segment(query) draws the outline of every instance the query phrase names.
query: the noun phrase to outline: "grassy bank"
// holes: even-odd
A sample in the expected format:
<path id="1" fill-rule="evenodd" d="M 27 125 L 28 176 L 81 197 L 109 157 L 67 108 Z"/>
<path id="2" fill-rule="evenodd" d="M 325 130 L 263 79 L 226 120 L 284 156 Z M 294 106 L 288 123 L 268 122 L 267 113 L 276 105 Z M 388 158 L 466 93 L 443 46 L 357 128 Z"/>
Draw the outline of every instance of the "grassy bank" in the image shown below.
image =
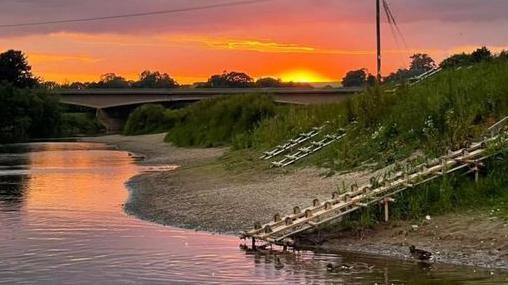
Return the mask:
<path id="1" fill-rule="evenodd" d="M 343 104 L 302 108 L 293 108 L 261 123 L 253 133 L 253 145 L 260 149 L 271 147 L 309 128 L 328 120 L 332 122 L 332 127 L 349 127 L 351 131 L 346 139 L 314 157 L 313 163 L 339 170 L 347 170 L 369 162 L 381 167 L 407 157 L 417 151 L 426 156 L 437 156 L 443 154 L 447 149 L 460 147 L 463 143 L 476 137 L 489 125 L 508 114 L 508 60 L 498 60 L 494 62 L 479 64 L 467 69 L 444 71 L 433 78 L 413 87 L 402 87 L 393 92 L 390 86 L 372 88 L 363 94 L 353 98 Z"/>
<path id="2" fill-rule="evenodd" d="M 358 167 L 367 167 L 378 169 L 413 156 L 415 161 L 442 156 L 447 150 L 459 148 L 471 141 L 477 139 L 487 127 L 508 114 L 508 61 L 503 58 L 494 61 L 475 65 L 469 68 L 446 70 L 435 77 L 412 87 L 404 86 L 390 93 L 391 86 L 373 88 L 343 104 L 332 106 L 324 106 L 286 112 L 262 123 L 254 133 L 255 144 L 261 149 L 274 145 L 291 137 L 319 120 L 314 121 L 317 112 L 323 117 L 334 113 L 333 126 L 349 127 L 350 132 L 344 140 L 330 147 L 303 163 L 311 163 L 338 171 L 350 171 Z M 477 184 L 470 178 L 460 174 L 448 176 L 399 195 L 392 211 L 393 216 L 404 219 L 416 219 L 431 213 L 437 214 L 474 208 L 494 209 L 500 215 L 508 218 L 508 179 L 506 175 L 508 168 L 508 163 L 505 156 L 499 156 L 487 162 L 487 167 L 481 181 Z M 358 226 L 369 226 L 382 218 L 382 209 L 370 208 L 351 217 L 352 224 Z M 273 141 L 270 134 L 276 134 L 281 136 Z M 293 126 L 286 129 L 287 125 Z"/>
<path id="3" fill-rule="evenodd" d="M 167 135 L 166 140 L 180 146 L 198 146 L 211 147 L 232 144 L 238 148 L 245 148 L 251 146 L 251 133 L 262 121 L 274 115 L 277 109 L 271 98 L 267 96 L 244 95 L 242 96 L 237 96 L 205 100 L 191 106 L 184 110 L 181 117 Z"/>
<path id="4" fill-rule="evenodd" d="M 344 139 L 303 161 L 295 167 L 312 164 L 330 169 L 331 173 L 339 171 L 354 171 L 360 168 L 375 170 L 411 157 L 416 161 L 439 157 L 451 149 L 457 149 L 478 138 L 487 127 L 508 114 L 508 59 L 499 58 L 494 60 L 459 69 L 448 69 L 415 86 L 402 86 L 396 89 L 391 86 L 374 87 L 342 103 L 317 106 L 276 106 L 269 97 L 249 95 L 207 100 L 193 105 L 179 112 L 178 116 L 163 126 L 169 130 L 166 140 L 180 146 L 232 146 L 232 150 L 221 159 L 226 169 L 238 171 L 253 168 L 263 171 L 263 163 L 257 159 L 260 152 L 283 142 L 299 133 L 328 122 L 326 132 L 332 132 L 340 127 L 348 128 L 348 134 Z M 431 213 L 435 214 L 472 208 L 495 208 L 502 215 L 507 216 L 508 180 L 505 174 L 508 170 L 508 163 L 503 155 L 488 161 L 481 182 L 475 184 L 471 178 L 460 174 L 448 176 L 399 195 L 392 211 L 393 216 L 403 219 L 416 219 Z M 368 226 L 379 220 L 381 210 L 372 208 L 352 216 L 352 225 Z M 146 112 L 160 117 L 165 111 L 159 108 L 157 112 Z"/>

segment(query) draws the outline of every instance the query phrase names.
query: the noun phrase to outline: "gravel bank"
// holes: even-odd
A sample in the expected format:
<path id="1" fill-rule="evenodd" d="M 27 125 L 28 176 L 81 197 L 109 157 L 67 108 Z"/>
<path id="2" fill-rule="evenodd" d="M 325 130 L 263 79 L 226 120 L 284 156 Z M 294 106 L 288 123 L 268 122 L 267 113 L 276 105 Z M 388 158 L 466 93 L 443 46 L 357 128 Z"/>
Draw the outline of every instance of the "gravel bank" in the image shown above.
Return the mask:
<path id="1" fill-rule="evenodd" d="M 312 168 L 283 171 L 229 171 L 216 159 L 224 154 L 225 149 L 195 149 L 179 148 L 163 143 L 163 134 L 132 137 L 112 136 L 83 139 L 89 141 L 113 144 L 122 149 L 145 155 L 144 164 L 174 164 L 182 166 L 175 171 L 143 174 L 133 178 L 127 183 L 132 192 L 125 206 L 126 211 L 142 219 L 166 225 L 215 232 L 235 234 L 251 228 L 255 221 L 268 222 L 275 213 L 287 214 L 292 211 L 293 206 L 305 207 L 310 205 L 315 197 L 325 201 L 338 185 L 356 183 L 361 184 L 368 181 L 368 173 L 357 173 L 325 177 L 321 175 L 326 171 Z M 360 235 L 353 233 L 329 233 L 324 235 L 325 242 L 317 247 L 328 250 L 358 252 L 390 256 L 398 258 L 407 258 L 407 246 L 411 244 L 430 250 L 436 254 L 438 261 L 453 264 L 470 265 L 508 270 L 508 219 L 481 212 L 470 212 L 461 214 L 452 214 L 439 217 L 432 217 L 431 221 L 399 222 L 379 225 L 373 230 Z M 419 227 L 414 230 L 415 223 Z"/>

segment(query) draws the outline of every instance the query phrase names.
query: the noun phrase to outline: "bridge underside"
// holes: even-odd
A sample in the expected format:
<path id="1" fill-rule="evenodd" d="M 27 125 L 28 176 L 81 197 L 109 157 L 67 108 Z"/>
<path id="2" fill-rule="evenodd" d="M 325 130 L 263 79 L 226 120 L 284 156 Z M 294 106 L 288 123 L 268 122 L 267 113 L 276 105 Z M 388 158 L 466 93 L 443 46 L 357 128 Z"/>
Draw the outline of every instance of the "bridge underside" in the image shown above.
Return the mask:
<path id="1" fill-rule="evenodd" d="M 179 108 L 206 99 L 226 96 L 246 94 L 261 94 L 271 95 L 276 103 L 300 105 L 327 104 L 339 102 L 359 92 L 359 89 L 315 89 L 303 90 L 293 89 L 289 90 L 279 89 L 275 91 L 266 89 L 260 90 L 241 89 L 241 90 L 232 89 L 224 90 L 194 90 L 190 91 L 180 90 L 108 90 L 62 90 L 54 92 L 60 96 L 60 102 L 67 105 L 91 108 L 97 110 L 97 117 L 100 123 L 104 125 L 109 133 L 113 133 L 121 130 L 126 120 L 131 112 L 138 107 L 145 104 L 161 104 L 169 108 Z"/>

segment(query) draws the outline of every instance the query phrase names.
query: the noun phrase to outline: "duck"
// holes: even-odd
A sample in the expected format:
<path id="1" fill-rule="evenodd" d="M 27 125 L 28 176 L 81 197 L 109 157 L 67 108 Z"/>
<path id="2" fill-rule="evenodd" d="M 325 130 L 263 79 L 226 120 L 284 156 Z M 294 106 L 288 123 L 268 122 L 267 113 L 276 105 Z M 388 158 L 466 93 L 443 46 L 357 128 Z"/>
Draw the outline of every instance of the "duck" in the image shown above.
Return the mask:
<path id="1" fill-rule="evenodd" d="M 328 263 L 326 267 L 328 272 L 346 271 L 350 271 L 353 267 L 349 265 L 345 264 L 337 265 L 331 264 L 333 263 Z"/>
<path id="2" fill-rule="evenodd" d="M 421 261 L 427 261 L 431 259 L 432 257 L 432 253 L 421 249 L 417 249 L 414 245 L 411 245 L 409 248 L 411 256 L 415 259 Z"/>

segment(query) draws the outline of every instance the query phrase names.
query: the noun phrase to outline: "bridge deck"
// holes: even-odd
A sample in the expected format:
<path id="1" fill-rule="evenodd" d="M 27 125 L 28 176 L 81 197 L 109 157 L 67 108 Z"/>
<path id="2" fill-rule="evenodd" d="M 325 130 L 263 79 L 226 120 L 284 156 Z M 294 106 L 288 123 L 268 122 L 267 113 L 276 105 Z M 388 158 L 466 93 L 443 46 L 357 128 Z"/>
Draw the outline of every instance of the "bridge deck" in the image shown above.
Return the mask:
<path id="1" fill-rule="evenodd" d="M 85 89 L 81 90 L 75 89 L 60 89 L 54 90 L 54 94 L 59 95 L 62 103 L 72 105 L 82 106 L 99 109 L 141 104 L 190 101 L 198 101 L 214 97 L 244 94 L 264 94 L 273 96 L 276 102 L 290 104 L 322 104 L 338 102 L 352 95 L 364 90 L 360 88 L 310 88 L 306 89 L 296 88 L 239 88 L 217 89 L 213 88 L 207 89 L 178 89 Z"/>

